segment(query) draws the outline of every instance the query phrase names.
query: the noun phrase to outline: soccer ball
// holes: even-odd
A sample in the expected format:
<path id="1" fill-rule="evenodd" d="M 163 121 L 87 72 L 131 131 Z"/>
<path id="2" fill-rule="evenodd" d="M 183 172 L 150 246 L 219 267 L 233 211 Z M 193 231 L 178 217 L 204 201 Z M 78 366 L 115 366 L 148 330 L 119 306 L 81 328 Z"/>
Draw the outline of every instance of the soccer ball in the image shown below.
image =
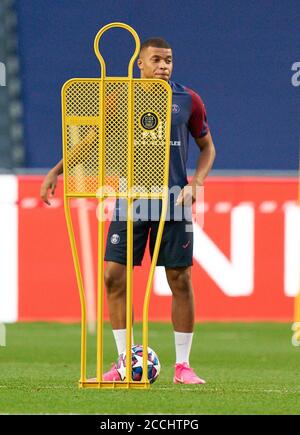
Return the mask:
<path id="1" fill-rule="evenodd" d="M 143 345 L 133 345 L 132 348 L 132 381 L 141 381 L 143 372 Z M 148 347 L 148 358 L 147 362 L 148 372 L 148 379 L 150 383 L 153 383 L 157 378 L 160 372 L 160 363 L 157 355 L 152 349 Z M 119 355 L 116 367 L 122 381 L 126 378 L 126 350 Z"/>

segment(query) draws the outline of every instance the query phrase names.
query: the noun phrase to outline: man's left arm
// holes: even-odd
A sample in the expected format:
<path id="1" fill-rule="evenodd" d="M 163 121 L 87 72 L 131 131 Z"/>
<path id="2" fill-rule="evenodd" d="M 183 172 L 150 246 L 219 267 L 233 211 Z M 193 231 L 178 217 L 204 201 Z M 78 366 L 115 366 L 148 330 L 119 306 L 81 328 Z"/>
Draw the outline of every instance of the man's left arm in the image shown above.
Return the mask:
<path id="1" fill-rule="evenodd" d="M 198 159 L 195 172 L 193 177 L 191 181 L 188 185 L 183 188 L 178 197 L 176 205 L 183 203 L 187 205 L 196 201 L 196 195 L 197 187 L 203 186 L 205 178 L 206 178 L 214 162 L 216 153 L 215 148 L 210 131 L 209 131 L 204 137 L 194 138 L 196 143 L 200 149 L 201 153 Z"/>

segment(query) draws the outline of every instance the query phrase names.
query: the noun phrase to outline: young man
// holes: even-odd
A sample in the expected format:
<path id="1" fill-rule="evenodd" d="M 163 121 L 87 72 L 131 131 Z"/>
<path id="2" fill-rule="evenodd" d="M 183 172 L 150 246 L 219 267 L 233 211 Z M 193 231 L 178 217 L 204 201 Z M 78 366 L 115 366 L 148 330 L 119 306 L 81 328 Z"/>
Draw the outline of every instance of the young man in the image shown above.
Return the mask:
<path id="1" fill-rule="evenodd" d="M 174 220 L 175 209 L 195 201 L 197 187 L 203 185 L 205 179 L 211 168 L 215 157 L 215 149 L 207 122 L 205 108 L 201 99 L 195 92 L 184 86 L 170 81 L 173 67 L 172 49 L 166 41 L 160 38 L 147 39 L 142 45 L 138 61 L 141 78 L 157 78 L 167 81 L 172 89 L 172 118 L 169 187 L 179 186 L 181 190 L 177 198 L 176 203 L 169 201 L 169 214 L 170 218 L 165 224 L 157 265 L 165 266 L 167 280 L 172 292 L 172 320 L 175 338 L 176 360 L 173 383 L 194 384 L 204 384 L 204 380 L 198 377 L 189 365 L 189 357 L 193 338 L 194 320 L 194 294 L 191 278 L 191 272 L 193 248 L 193 233 L 186 231 L 187 223 L 191 222 L 191 216 L 181 220 Z M 125 350 L 126 346 L 126 222 L 116 220 L 111 222 L 107 239 L 105 259 L 107 263 L 104 280 L 106 286 L 109 311 L 118 354 Z M 150 250 L 152 255 L 158 227 L 158 222 L 148 220 L 134 222 L 134 266 L 141 264 L 149 234 L 150 234 Z M 192 181 L 188 186 L 186 170 L 186 164 L 188 151 L 188 132 L 192 135 L 201 152 Z M 49 188 L 53 196 L 56 187 L 58 175 L 63 172 L 61 160 L 46 176 L 41 187 L 41 197 L 49 206 L 48 193 Z M 104 375 L 104 380 L 120 380 L 115 365 Z"/>

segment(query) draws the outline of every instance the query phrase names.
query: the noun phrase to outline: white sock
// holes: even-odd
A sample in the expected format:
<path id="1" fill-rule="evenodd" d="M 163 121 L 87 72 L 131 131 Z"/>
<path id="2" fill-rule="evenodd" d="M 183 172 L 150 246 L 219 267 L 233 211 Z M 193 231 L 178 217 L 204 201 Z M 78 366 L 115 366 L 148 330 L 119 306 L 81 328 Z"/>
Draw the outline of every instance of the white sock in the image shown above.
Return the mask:
<path id="1" fill-rule="evenodd" d="M 191 349 L 192 341 L 193 337 L 193 333 L 186 333 L 178 332 L 174 331 L 175 338 L 176 360 L 176 364 L 181 362 L 181 364 L 185 362 L 189 364 L 189 357 Z"/>
<path id="2" fill-rule="evenodd" d="M 113 333 L 115 340 L 117 348 L 118 354 L 119 355 L 126 350 L 126 329 L 116 329 L 118 330 L 113 330 Z M 133 331 L 132 334 L 132 345 L 134 344 L 133 335 Z"/>

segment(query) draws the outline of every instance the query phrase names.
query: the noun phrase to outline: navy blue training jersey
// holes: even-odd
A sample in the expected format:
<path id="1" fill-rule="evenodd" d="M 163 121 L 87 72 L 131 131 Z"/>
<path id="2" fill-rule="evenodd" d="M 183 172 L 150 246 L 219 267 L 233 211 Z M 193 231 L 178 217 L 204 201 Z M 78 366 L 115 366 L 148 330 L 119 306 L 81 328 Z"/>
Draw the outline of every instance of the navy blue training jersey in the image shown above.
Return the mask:
<path id="1" fill-rule="evenodd" d="M 205 108 L 202 100 L 199 95 L 190 89 L 180 84 L 169 81 L 172 91 L 172 110 L 171 133 L 171 144 L 169 182 L 169 187 L 177 185 L 183 188 L 188 182 L 187 180 L 186 165 L 188 157 L 189 139 L 189 132 L 195 139 L 203 137 L 207 134 L 209 130 L 207 120 Z"/>
<path id="2" fill-rule="evenodd" d="M 169 188 L 171 189 L 178 185 L 178 193 L 184 186 L 188 184 L 186 165 L 188 157 L 189 139 L 189 133 L 196 139 L 203 137 L 208 133 L 209 129 L 207 121 L 206 111 L 201 97 L 194 91 L 180 84 L 169 81 L 172 91 L 172 107 L 170 153 L 169 180 Z M 116 217 L 126 217 L 126 200 L 118 200 L 116 206 Z M 178 195 L 175 196 L 171 195 L 169 200 L 168 209 L 168 215 L 171 220 L 174 216 L 174 205 Z M 136 200 L 134 206 L 139 216 L 143 215 L 139 207 L 140 201 L 148 201 L 146 200 Z M 153 212 L 156 207 L 152 207 L 152 216 L 148 219 L 156 220 L 160 218 L 158 214 Z M 152 204 L 156 201 L 157 205 L 159 200 L 152 200 Z M 145 216 L 141 218 L 148 220 Z"/>

